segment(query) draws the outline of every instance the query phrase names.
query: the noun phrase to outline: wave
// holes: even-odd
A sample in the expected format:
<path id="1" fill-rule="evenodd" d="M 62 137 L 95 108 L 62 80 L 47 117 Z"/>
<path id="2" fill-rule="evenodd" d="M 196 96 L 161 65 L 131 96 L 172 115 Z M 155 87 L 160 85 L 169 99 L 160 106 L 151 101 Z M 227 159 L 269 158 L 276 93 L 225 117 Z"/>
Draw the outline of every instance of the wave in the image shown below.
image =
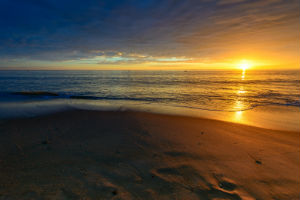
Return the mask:
<path id="1" fill-rule="evenodd" d="M 202 111 L 225 112 L 229 112 L 246 111 L 265 106 L 283 106 L 280 104 L 275 104 L 273 103 L 260 105 L 256 104 L 244 109 L 231 110 L 221 109 L 212 109 L 199 106 L 193 106 L 173 104 L 161 104 L 159 103 L 149 104 L 146 102 L 135 102 L 113 101 L 112 102 L 106 101 L 96 101 L 83 99 L 76 99 L 72 100 L 64 99 L 52 99 L 45 101 L 39 101 L 21 102 L 23 103 L 16 102 L 0 103 L 0 119 L 19 118 L 28 117 L 32 117 L 50 114 L 60 112 L 72 110 L 86 110 L 109 111 L 141 111 L 159 113 L 165 113 L 172 114 L 174 108 L 175 114 L 181 114 L 188 113 L 193 110 L 197 115 L 201 115 Z M 179 113 L 177 109 L 183 109 Z"/>
<path id="2" fill-rule="evenodd" d="M 31 117 L 54 113 L 63 111 L 80 109 L 83 110 L 115 111 L 124 111 L 129 110 L 140 111 L 164 113 L 166 109 L 168 114 L 179 109 L 184 109 L 177 113 L 185 114 L 186 108 L 188 112 L 193 110 L 193 112 L 200 113 L 203 111 L 226 112 L 230 112 L 245 111 L 254 109 L 258 107 L 271 106 L 296 106 L 293 104 L 280 104 L 276 103 L 254 104 L 251 105 L 246 108 L 229 110 L 225 109 L 211 108 L 199 105 L 199 106 L 182 105 L 174 103 L 167 103 L 155 102 L 151 103 L 146 101 L 122 101 L 115 100 L 107 101 L 100 101 L 92 99 L 87 98 L 87 99 L 79 97 L 80 98 L 76 98 L 62 99 L 50 99 L 39 101 L 8 102 L 0 102 L 0 119 L 14 118 L 25 117 Z M 295 107 L 299 107 L 299 103 L 298 105 Z"/>
<path id="3" fill-rule="evenodd" d="M 0 92 L 0 117 L 32 116 L 33 116 L 39 113 L 47 113 L 56 112 L 62 110 L 78 108 L 98 109 L 103 110 L 103 109 L 114 110 L 127 107 L 129 105 L 134 107 L 137 105 L 153 105 L 166 106 L 176 108 L 184 108 L 196 110 L 226 112 L 232 112 L 252 110 L 257 107 L 270 106 L 281 106 L 300 107 L 300 102 L 298 96 L 296 99 L 293 95 L 289 98 L 273 91 L 268 91 L 256 95 L 243 97 L 241 101 L 245 102 L 245 106 L 238 108 L 232 107 L 232 103 L 236 101 L 237 99 L 228 96 L 214 95 L 202 95 L 195 97 L 184 96 L 180 100 L 177 96 L 160 98 L 146 96 L 142 97 L 114 96 L 95 96 L 91 95 L 69 94 L 56 92 L 42 91 L 20 91 L 18 92 Z M 207 98 L 207 103 L 202 100 Z"/>
<path id="4" fill-rule="evenodd" d="M 138 97 L 130 96 L 111 96 L 113 95 L 100 96 L 77 94 L 69 94 L 56 92 L 44 91 L 19 91 L 17 92 L 0 92 L 0 102 L 14 102 L 36 100 L 63 99 L 93 100 L 120 100 L 127 101 L 146 102 L 150 103 L 154 102 L 161 103 L 168 103 L 170 104 L 175 103 L 186 104 L 185 107 L 190 107 L 188 104 L 192 103 L 197 104 L 197 103 L 201 104 L 206 98 L 211 104 L 213 100 L 216 100 L 225 102 L 236 101 L 237 96 L 232 94 L 227 94 L 223 96 L 215 94 L 195 94 L 193 95 L 189 94 L 169 96 L 160 97 L 152 96 L 136 96 Z M 286 106 L 300 106 L 300 95 L 292 94 L 283 94 L 277 93 L 273 91 L 266 91 L 261 93 L 248 95 L 239 96 L 237 97 L 241 99 L 249 104 L 253 104 L 249 107 L 256 104 L 261 105 L 270 105 L 270 104 Z M 224 111 L 223 109 L 215 109 L 217 110 Z"/>
<path id="5" fill-rule="evenodd" d="M 85 100 L 83 99 L 92 100 L 119 100 L 140 101 L 152 102 L 165 101 L 169 101 L 173 99 L 174 98 L 169 98 L 149 97 L 133 97 L 123 96 L 125 97 L 119 96 L 100 96 L 82 95 L 78 95 L 61 93 L 42 91 L 23 91 L 19 92 L 0 92 L 0 101 L 1 103 L 1 98 L 3 99 L 2 101 L 9 101 L 7 102 L 14 101 L 28 99 L 34 99 L 32 100 L 39 99 L 37 100 L 47 99 L 45 100 L 52 99 L 80 99 Z"/>

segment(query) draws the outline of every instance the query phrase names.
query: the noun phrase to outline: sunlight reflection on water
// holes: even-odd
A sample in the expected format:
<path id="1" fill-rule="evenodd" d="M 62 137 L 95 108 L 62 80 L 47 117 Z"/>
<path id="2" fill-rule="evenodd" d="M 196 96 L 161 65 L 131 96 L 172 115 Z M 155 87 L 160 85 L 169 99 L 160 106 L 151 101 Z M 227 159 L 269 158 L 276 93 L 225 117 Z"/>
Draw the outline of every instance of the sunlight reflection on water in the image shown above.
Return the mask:
<path id="1" fill-rule="evenodd" d="M 246 70 L 243 70 L 242 72 L 241 79 L 244 80 L 245 78 L 245 74 Z"/>
<path id="2" fill-rule="evenodd" d="M 287 110 L 290 110 L 285 118 L 289 121 L 285 122 L 284 126 L 290 124 L 294 127 L 299 124 L 298 115 L 300 104 L 300 97 L 299 93 L 300 87 L 300 75 L 299 71 L 259 71 L 251 70 L 243 71 L 236 70 L 234 71 L 13 71 L 4 71 L 0 73 L 0 107 L 5 108 L 6 104 L 14 102 L 18 104 L 40 101 L 59 100 L 63 100 L 68 103 L 73 103 L 73 99 L 83 99 L 90 100 L 89 103 L 100 105 L 110 101 L 112 105 L 119 106 L 119 102 L 122 102 L 122 107 L 127 107 L 132 105 L 139 108 L 144 107 L 150 110 L 157 106 L 159 111 L 167 107 L 168 112 L 173 113 L 174 111 L 180 114 L 187 114 L 192 113 L 197 115 L 242 123 L 248 123 L 256 125 L 260 125 L 258 118 L 263 115 L 256 116 L 257 109 L 263 110 L 264 116 L 268 117 L 269 122 L 274 120 L 273 113 L 278 111 L 281 107 L 281 111 L 278 115 L 282 124 L 283 113 Z M 41 91 L 57 94 L 53 96 L 17 95 L 13 93 L 21 91 Z M 263 109 L 267 106 L 277 106 L 276 109 Z M 47 101 L 42 104 L 47 106 Z M 266 125 L 265 121 L 262 125 Z"/>
<path id="3" fill-rule="evenodd" d="M 247 92 L 244 89 L 244 85 L 240 86 L 236 93 L 237 93 L 237 100 L 236 100 L 234 105 L 233 106 L 233 110 L 237 110 L 232 117 L 232 121 L 235 122 L 243 123 L 244 122 L 243 115 L 244 109 L 246 108 L 245 103 L 241 97 L 243 97 L 241 96 Z M 245 74 L 246 70 L 243 70 L 241 76 L 241 80 L 244 80 L 245 78 Z"/>

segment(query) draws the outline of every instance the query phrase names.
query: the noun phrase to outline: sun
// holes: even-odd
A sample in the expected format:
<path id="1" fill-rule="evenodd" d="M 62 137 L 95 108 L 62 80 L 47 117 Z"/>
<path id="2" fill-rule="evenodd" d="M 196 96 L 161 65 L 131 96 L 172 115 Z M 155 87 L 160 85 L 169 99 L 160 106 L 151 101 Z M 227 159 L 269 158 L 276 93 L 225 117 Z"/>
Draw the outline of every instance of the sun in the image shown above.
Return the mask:
<path id="1" fill-rule="evenodd" d="M 242 60 L 238 65 L 238 69 L 239 68 L 244 71 L 250 68 L 251 67 L 251 63 L 250 62 L 246 60 Z"/>

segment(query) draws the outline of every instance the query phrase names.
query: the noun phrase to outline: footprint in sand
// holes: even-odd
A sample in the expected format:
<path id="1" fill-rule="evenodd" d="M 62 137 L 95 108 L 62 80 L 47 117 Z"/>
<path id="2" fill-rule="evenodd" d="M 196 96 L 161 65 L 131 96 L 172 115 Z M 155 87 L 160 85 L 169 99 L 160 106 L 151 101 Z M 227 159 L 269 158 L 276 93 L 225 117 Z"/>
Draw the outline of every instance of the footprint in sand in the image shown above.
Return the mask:
<path id="1" fill-rule="evenodd" d="M 196 194 L 200 199 L 220 199 L 237 200 L 241 200 L 241 197 L 237 194 L 233 192 L 236 188 L 235 184 L 223 179 L 216 177 L 219 187 L 216 188 L 214 184 L 205 179 L 201 174 L 199 174 L 197 170 L 191 166 L 187 165 L 182 165 L 177 167 L 169 167 L 157 169 L 156 171 L 158 175 L 162 176 L 163 179 L 165 179 L 171 184 L 187 189 L 187 188 L 192 192 Z"/>
<path id="2" fill-rule="evenodd" d="M 214 176 L 217 182 L 219 187 L 224 190 L 228 191 L 232 191 L 236 189 L 237 188 L 236 184 L 235 184 L 230 180 L 227 178 L 226 178 L 221 174 L 217 175 L 216 174 L 212 175 Z"/>
<path id="3" fill-rule="evenodd" d="M 236 185 L 232 183 L 225 181 L 220 181 L 219 183 L 219 187 L 225 190 L 229 191 L 233 191 L 236 187 Z"/>

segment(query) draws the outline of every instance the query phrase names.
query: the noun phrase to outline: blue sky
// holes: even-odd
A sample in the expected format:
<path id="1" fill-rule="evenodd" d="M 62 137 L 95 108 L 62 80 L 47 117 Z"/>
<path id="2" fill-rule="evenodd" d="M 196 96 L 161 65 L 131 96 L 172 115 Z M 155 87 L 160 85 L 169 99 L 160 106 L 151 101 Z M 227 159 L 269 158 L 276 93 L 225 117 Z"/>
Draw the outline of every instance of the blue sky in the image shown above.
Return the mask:
<path id="1" fill-rule="evenodd" d="M 278 60 L 277 64 L 284 65 L 298 65 L 299 43 L 299 1 L 289 0 L 189 0 L 105 0 L 99 1 L 88 0 L 0 0 L 0 68 L 27 68 L 34 67 L 49 68 L 53 67 L 62 68 L 77 66 L 81 68 L 98 67 L 120 66 L 152 64 L 168 66 L 179 65 L 195 65 L 199 66 L 220 63 L 229 63 L 236 59 L 249 58 L 271 63 L 272 59 Z M 282 55 L 281 61 L 277 56 Z"/>

